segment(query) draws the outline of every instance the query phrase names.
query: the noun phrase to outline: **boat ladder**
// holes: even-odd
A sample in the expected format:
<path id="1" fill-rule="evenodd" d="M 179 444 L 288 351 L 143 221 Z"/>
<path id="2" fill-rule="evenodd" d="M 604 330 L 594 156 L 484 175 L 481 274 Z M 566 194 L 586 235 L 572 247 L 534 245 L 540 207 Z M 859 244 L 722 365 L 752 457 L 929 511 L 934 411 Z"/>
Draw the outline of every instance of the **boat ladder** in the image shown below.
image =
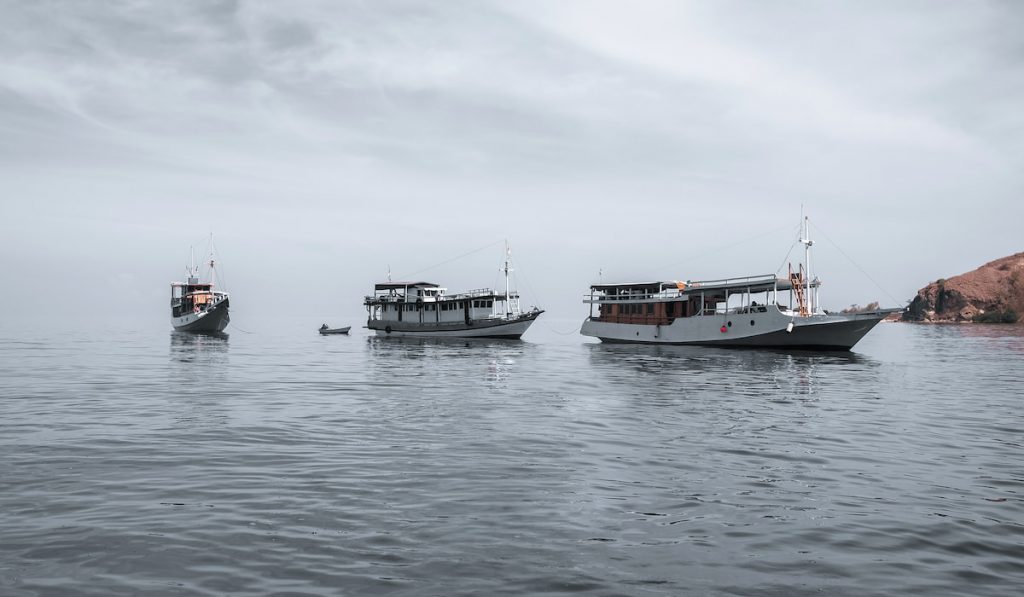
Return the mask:
<path id="1" fill-rule="evenodd" d="M 799 264 L 799 270 L 794 272 L 790 263 L 789 270 L 789 278 L 796 296 L 800 316 L 809 316 L 809 312 L 806 300 L 803 268 L 803 264 Z"/>

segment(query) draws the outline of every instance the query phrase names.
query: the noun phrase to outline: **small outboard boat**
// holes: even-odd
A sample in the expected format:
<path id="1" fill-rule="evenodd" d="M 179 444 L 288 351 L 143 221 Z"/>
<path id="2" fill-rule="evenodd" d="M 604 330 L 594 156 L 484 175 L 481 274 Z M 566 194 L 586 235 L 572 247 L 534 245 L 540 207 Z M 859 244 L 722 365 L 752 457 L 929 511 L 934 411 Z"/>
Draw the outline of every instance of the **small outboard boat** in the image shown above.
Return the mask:
<path id="1" fill-rule="evenodd" d="M 329 328 L 326 323 L 319 328 L 319 332 L 321 335 L 342 334 L 348 334 L 352 326 L 348 326 L 339 328 Z"/>

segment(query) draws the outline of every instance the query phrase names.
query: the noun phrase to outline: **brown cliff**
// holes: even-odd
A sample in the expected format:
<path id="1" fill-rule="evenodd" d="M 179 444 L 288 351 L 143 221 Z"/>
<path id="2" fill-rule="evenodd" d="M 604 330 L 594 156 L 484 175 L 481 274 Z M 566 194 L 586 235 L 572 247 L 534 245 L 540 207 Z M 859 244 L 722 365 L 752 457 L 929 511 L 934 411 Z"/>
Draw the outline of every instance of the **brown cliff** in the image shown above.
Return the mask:
<path id="1" fill-rule="evenodd" d="M 948 279 L 941 279 L 920 290 L 903 315 L 903 321 L 926 322 L 971 322 L 1012 323 L 1021 321 L 1020 315 L 1024 313 L 1024 252 L 990 262 L 973 271 Z"/>

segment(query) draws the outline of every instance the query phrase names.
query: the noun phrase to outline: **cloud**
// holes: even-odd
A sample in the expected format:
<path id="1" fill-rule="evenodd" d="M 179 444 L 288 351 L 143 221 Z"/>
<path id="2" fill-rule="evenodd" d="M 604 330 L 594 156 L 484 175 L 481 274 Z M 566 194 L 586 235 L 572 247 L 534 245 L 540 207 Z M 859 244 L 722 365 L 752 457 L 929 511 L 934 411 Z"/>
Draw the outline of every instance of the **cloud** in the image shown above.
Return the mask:
<path id="1" fill-rule="evenodd" d="M 780 227 L 796 217 L 802 202 L 849 252 L 877 264 L 901 253 L 905 266 L 935 277 L 1015 251 L 1011 221 L 1020 214 L 1024 65 L 1019 34 L 1023 11 L 1012 4 L 890 4 L 609 2 L 295 2 L 286 6 L 263 2 L 75 1 L 6 4 L 7 34 L 0 39 L 0 168 L 8 190 L 1 229 L 13 243 L 49 244 L 46 250 L 74 254 L 103 234 L 129 246 L 173 241 L 191 227 L 229 229 L 234 244 L 256 252 L 268 240 L 327 256 L 386 244 L 391 255 L 371 254 L 400 268 L 404 254 L 428 260 L 417 240 L 430 237 L 432 250 L 447 256 L 507 235 L 536 244 L 557 272 L 580 272 L 582 282 L 551 273 L 550 284 L 582 284 L 599 266 L 627 277 L 678 275 L 655 268 Z M 712 254 L 697 265 L 714 277 L 777 265 L 780 255 L 760 251 L 737 256 Z M 959 245 L 933 248 L 935 230 L 958 229 Z M 883 265 L 893 286 L 913 285 L 895 266 Z M 851 294 L 843 304 L 880 299 Z"/>

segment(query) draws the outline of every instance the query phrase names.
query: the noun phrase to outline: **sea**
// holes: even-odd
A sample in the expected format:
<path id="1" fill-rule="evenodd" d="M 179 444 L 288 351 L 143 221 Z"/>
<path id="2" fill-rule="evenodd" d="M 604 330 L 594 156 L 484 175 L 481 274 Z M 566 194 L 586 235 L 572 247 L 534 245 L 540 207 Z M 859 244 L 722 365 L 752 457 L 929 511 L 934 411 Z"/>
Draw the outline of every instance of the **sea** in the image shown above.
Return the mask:
<path id="1" fill-rule="evenodd" d="M 6 597 L 156 595 L 328 596 L 355 595 L 1017 595 L 1024 583 L 1024 327 L 881 324 L 849 353 L 599 344 L 574 333 L 580 322 L 542 317 L 521 341 L 372 338 L 356 319 L 349 336 L 319 336 L 320 320 L 284 319 L 266 328 L 232 324 L 223 337 L 173 333 L 165 321 L 90 329 L 0 328 L 0 594 Z"/>

